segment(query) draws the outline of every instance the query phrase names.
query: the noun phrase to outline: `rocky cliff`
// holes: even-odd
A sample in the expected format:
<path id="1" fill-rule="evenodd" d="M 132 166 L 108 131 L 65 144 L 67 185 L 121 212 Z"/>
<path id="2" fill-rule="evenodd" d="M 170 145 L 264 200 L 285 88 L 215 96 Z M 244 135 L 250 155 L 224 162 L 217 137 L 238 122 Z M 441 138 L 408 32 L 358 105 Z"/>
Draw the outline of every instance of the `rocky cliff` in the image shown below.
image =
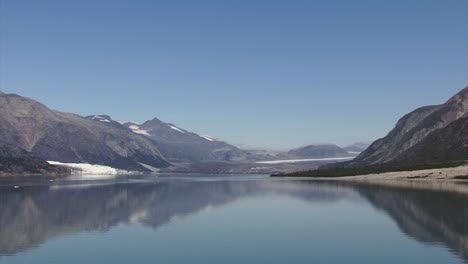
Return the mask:
<path id="1" fill-rule="evenodd" d="M 52 110 L 40 103 L 27 98 L 12 94 L 0 94 L 0 141 L 16 146 L 34 154 L 43 159 L 64 162 L 101 164 L 117 168 L 132 170 L 147 170 L 143 164 L 158 168 L 170 165 L 152 142 L 146 138 L 125 129 L 121 129 L 88 120 L 78 115 L 60 112 Z"/>

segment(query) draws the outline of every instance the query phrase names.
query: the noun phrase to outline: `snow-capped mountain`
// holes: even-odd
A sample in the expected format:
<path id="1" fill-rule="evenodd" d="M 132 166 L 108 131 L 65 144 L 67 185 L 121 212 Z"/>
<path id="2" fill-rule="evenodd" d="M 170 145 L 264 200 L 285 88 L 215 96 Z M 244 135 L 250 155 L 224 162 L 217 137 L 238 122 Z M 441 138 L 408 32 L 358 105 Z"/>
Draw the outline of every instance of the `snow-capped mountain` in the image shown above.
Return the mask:
<path id="1" fill-rule="evenodd" d="M 168 162 L 161 154 L 152 141 L 145 137 L 136 134 L 130 131 L 125 127 L 113 121 L 107 116 L 92 116 L 85 118 L 75 114 L 65 113 L 52 110 L 37 101 L 14 94 L 2 94 L 0 96 L 0 141 L 15 146 L 44 160 L 57 161 L 67 163 L 81 163 L 100 164 L 123 169 L 147 171 L 146 165 L 158 168 L 169 166 Z"/>
<path id="2" fill-rule="evenodd" d="M 194 133 L 179 127 L 175 124 L 163 122 L 156 117 L 141 124 L 133 122 L 121 122 L 121 124 L 133 132 L 138 134 L 143 135 L 152 140 L 161 152 L 163 156 L 172 161 L 234 161 L 243 162 L 258 159 L 259 157 L 247 151 L 242 150 L 228 143 L 218 140 L 211 136 Z"/>

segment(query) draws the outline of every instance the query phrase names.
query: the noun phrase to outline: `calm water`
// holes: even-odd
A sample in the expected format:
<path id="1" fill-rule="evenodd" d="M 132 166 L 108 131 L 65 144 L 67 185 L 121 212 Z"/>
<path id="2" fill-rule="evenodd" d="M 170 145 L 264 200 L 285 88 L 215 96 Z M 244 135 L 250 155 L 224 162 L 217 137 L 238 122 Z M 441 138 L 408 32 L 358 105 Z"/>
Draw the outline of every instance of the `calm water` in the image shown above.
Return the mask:
<path id="1" fill-rule="evenodd" d="M 273 180 L 263 176 L 217 177 L 207 175 L 203 177 L 139 177 L 89 181 L 77 179 L 21 181 L 0 180 L 0 263 L 226 263 L 465 263 L 468 259 L 468 194 L 463 194 L 466 185 L 457 185 L 454 192 L 448 192 L 344 183 L 331 183 L 300 180 Z"/>

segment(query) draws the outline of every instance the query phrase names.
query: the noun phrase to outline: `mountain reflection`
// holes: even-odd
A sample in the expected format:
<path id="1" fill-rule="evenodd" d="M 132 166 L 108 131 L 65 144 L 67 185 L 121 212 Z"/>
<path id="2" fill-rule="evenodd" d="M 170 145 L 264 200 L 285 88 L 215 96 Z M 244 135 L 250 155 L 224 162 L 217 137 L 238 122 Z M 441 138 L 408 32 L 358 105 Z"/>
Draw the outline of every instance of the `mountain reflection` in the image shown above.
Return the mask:
<path id="1" fill-rule="evenodd" d="M 0 199 L 2 205 L 0 209 L 0 254 L 4 255 L 15 254 L 39 244 L 52 237 L 69 234 L 81 231 L 104 231 L 120 223 L 130 223 L 140 222 L 152 227 L 156 228 L 178 217 L 195 213 L 207 207 L 218 206 L 231 202 L 239 198 L 270 193 L 290 195 L 313 201 L 334 201 L 349 194 L 336 188 L 330 189 L 311 185 L 287 182 L 253 181 L 223 181 L 209 182 L 187 181 L 168 181 L 166 182 L 111 184 L 102 186 L 90 186 L 77 188 L 66 186 L 51 186 L 23 187 L 19 189 L 5 188 L 0 188 Z"/>
<path id="2" fill-rule="evenodd" d="M 387 187 L 367 185 L 353 186 L 376 207 L 385 211 L 395 220 L 401 231 L 420 242 L 432 244 L 443 244 L 462 259 L 468 262 L 468 195 L 460 193 L 430 190 L 412 189 L 401 187 Z M 462 184 L 458 184 L 457 189 L 465 188 L 468 191 L 468 185 Z"/>
<path id="3" fill-rule="evenodd" d="M 237 180 L 235 181 L 166 181 L 146 183 L 111 183 L 107 185 L 74 187 L 70 186 L 34 186 L 15 189 L 11 188 L 0 188 L 0 255 L 15 254 L 38 245 L 53 237 L 85 231 L 105 231 L 120 223 L 140 223 L 155 228 L 187 215 L 194 214 L 206 208 L 222 206 L 241 198 L 271 195 L 283 195 L 296 198 L 308 202 L 331 203 L 343 199 L 359 199 L 363 197 L 376 207 L 386 212 L 393 218 L 404 233 L 417 240 L 426 243 L 442 243 L 463 259 L 468 261 L 468 195 L 456 193 L 361 184 L 316 182 L 304 181 Z"/>

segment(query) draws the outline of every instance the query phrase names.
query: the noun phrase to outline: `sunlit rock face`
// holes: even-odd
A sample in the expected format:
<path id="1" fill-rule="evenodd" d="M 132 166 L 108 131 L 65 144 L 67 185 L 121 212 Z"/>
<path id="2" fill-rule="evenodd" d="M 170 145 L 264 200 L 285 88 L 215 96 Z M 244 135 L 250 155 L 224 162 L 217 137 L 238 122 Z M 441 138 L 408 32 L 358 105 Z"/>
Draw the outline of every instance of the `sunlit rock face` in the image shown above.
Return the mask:
<path id="1" fill-rule="evenodd" d="M 468 159 L 468 153 L 466 145 L 467 133 L 457 133 L 457 130 L 462 129 L 466 130 L 466 126 L 468 111 L 468 86 L 450 99 L 446 103 L 439 105 L 422 107 L 406 115 L 400 119 L 393 130 L 385 137 L 374 142 L 368 149 L 363 152 L 354 160 L 346 164 L 348 166 L 363 166 L 386 163 L 395 161 L 408 163 L 421 161 L 418 155 L 425 153 L 422 149 L 426 148 L 431 151 L 425 154 L 423 161 L 428 162 L 450 160 L 455 157 L 448 155 L 443 155 L 445 146 L 451 144 L 455 145 L 459 142 L 465 145 L 464 150 L 460 153 L 462 158 Z M 436 134 L 427 139 L 425 139 L 434 133 L 439 133 L 439 136 Z M 449 126 L 453 123 L 454 127 Z"/>

